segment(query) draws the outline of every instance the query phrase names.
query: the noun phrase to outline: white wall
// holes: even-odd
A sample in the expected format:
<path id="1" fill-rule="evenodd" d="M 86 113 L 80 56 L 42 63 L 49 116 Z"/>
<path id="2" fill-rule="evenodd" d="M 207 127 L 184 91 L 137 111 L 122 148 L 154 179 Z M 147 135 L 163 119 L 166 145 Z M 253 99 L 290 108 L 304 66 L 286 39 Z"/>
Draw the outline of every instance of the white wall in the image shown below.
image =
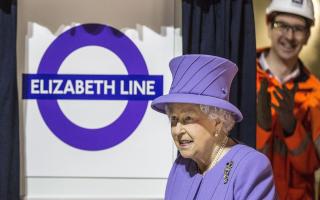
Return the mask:
<path id="1" fill-rule="evenodd" d="M 48 46 L 64 31 L 78 24 L 91 23 L 99 23 L 114 27 L 122 32 L 133 41 L 143 55 L 151 75 L 164 75 L 164 93 L 168 92 L 171 79 L 167 64 L 171 58 L 181 54 L 180 9 L 180 2 L 168 0 L 24 0 L 18 0 L 18 70 L 20 103 L 21 139 L 21 146 L 22 198 L 27 199 L 163 199 L 166 181 L 171 165 L 175 157 L 176 151 L 171 140 L 169 126 L 166 118 L 148 108 L 142 121 L 135 131 L 128 139 L 112 148 L 99 151 L 86 151 L 71 147 L 57 138 L 50 130 L 40 115 L 36 100 L 22 100 L 21 77 L 22 73 L 36 73 L 41 59 Z M 126 101 L 71 101 L 59 100 L 59 106 L 67 117 L 76 124 L 88 128 L 95 128 L 109 124 L 119 116 L 126 105 Z M 91 73 L 100 74 L 126 74 L 125 66 L 118 62 L 116 56 L 109 52 L 95 47 L 87 47 L 70 54 L 58 72 L 64 74 L 86 74 Z M 117 70 L 113 71 L 106 68 L 112 65 L 117 65 Z M 107 115 L 111 109 L 113 114 Z M 88 70 L 87 65 L 93 67 Z"/>

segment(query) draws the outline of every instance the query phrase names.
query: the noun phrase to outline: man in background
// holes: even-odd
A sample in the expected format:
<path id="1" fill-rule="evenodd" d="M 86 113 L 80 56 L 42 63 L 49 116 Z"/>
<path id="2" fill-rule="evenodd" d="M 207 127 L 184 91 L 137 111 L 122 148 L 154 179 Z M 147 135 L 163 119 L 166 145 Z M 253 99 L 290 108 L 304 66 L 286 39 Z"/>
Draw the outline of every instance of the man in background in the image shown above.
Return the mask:
<path id="1" fill-rule="evenodd" d="M 266 18 L 268 29 L 268 36 L 271 42 L 270 48 L 258 50 L 257 59 L 257 149 L 268 156 L 272 164 L 277 191 L 280 199 L 314 199 L 314 173 L 316 169 L 320 167 L 319 157 L 320 151 L 320 82 L 314 75 L 309 72 L 303 63 L 299 58 L 299 54 L 305 44 L 306 45 L 310 36 L 310 30 L 314 23 L 314 12 L 312 0 L 273 0 L 266 10 Z"/>

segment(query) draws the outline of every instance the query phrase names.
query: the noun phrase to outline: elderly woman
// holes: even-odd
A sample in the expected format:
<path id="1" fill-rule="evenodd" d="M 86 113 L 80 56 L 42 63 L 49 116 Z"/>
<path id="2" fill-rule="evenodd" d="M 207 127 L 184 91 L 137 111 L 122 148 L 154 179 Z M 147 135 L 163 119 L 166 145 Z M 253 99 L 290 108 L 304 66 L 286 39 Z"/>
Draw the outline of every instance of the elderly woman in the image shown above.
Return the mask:
<path id="1" fill-rule="evenodd" d="M 173 79 L 169 94 L 159 97 L 152 102 L 152 108 L 157 111 L 168 115 L 170 121 L 173 140 L 179 151 L 179 154 L 171 170 L 168 180 L 165 196 L 165 200 L 220 200 L 224 199 L 247 200 L 263 200 L 276 199 L 272 170 L 269 161 L 264 155 L 249 147 L 238 143 L 227 135 L 236 122 L 240 122 L 242 118 L 241 112 L 229 102 L 229 91 L 232 80 L 237 71 L 236 65 L 228 60 L 223 58 L 206 55 L 185 55 L 173 59 L 170 64 Z"/>

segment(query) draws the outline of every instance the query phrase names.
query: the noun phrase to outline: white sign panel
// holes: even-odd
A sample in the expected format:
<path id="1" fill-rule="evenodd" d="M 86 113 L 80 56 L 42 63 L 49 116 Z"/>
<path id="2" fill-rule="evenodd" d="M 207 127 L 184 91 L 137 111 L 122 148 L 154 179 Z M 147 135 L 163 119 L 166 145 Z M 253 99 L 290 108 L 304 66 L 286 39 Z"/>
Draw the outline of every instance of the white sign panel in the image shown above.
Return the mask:
<path id="1" fill-rule="evenodd" d="M 181 41 L 181 36 L 174 26 L 174 2 L 165 0 L 161 1 L 140 0 L 136 1 L 101 1 L 75 1 L 28 0 L 20 2 L 18 46 L 20 56 L 18 60 L 21 82 L 20 93 L 23 99 L 22 122 L 24 139 L 25 169 L 29 195 L 53 197 L 55 192 L 59 196 L 64 188 L 80 188 L 65 195 L 86 194 L 82 189 L 88 181 L 101 186 L 108 185 L 110 192 L 96 191 L 101 196 L 125 197 L 129 198 L 131 194 L 119 195 L 120 187 L 126 184 L 130 187 L 147 185 L 151 180 L 161 188 L 161 197 L 163 190 L 163 182 L 156 181 L 167 177 L 176 153 L 170 134 L 170 125 L 166 117 L 150 109 L 150 102 L 158 96 L 168 92 L 171 80 L 168 64 L 171 58 L 177 55 L 181 47 L 176 48 L 177 41 Z M 82 12 L 92 4 L 96 11 L 89 14 Z M 159 190 L 154 189 L 146 195 L 159 197 Z M 141 197 L 142 193 L 132 188 L 131 193 Z M 124 3 L 128 4 L 129 8 L 121 8 Z M 78 3 L 75 8 L 72 3 Z M 97 178 L 102 178 L 100 184 Z"/>
<path id="2" fill-rule="evenodd" d="M 27 176 L 73 176 L 104 177 L 166 177 L 172 161 L 172 147 L 169 126 L 164 117 L 150 109 L 150 100 L 163 93 L 163 80 L 168 81 L 169 73 L 167 66 L 171 55 L 152 53 L 148 50 L 151 46 L 155 49 L 164 49 L 160 52 L 172 52 L 174 30 L 167 27 L 167 37 L 160 37 L 147 27 L 141 26 L 145 41 L 140 41 L 136 30 L 128 30 L 117 33 L 123 36 L 112 35 L 116 29 L 100 24 L 88 24 L 65 27 L 62 33 L 55 37 L 45 28 L 33 23 L 29 28 L 32 32 L 32 36 L 29 40 L 29 68 L 23 78 L 23 97 L 27 103 L 26 113 Z M 100 28 L 107 32 L 96 35 L 86 32 L 85 28 L 91 27 L 94 31 Z M 122 37 L 126 37 L 129 47 L 122 43 Z M 130 47 L 136 52 L 127 52 Z M 110 41 L 104 39 L 103 37 L 115 39 Z M 116 40 L 120 37 L 120 43 Z M 142 63 L 143 67 L 137 65 Z"/>

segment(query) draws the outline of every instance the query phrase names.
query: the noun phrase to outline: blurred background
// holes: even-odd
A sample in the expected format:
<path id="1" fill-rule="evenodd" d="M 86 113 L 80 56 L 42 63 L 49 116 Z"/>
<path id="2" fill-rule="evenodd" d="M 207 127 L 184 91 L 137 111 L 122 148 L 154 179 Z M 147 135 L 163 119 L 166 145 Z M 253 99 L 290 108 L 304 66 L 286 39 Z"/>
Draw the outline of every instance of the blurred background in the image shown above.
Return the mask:
<path id="1" fill-rule="evenodd" d="M 320 0 L 313 0 L 314 6 L 315 15 L 316 21 L 315 19 L 315 24 L 311 29 L 311 35 L 307 44 L 305 45 L 300 54 L 300 57 L 305 65 L 309 68 L 309 70 L 319 78 L 320 78 L 320 19 Z M 269 39 L 267 35 L 267 29 L 265 16 L 265 12 L 266 8 L 270 2 L 270 0 L 253 0 L 255 20 L 256 40 L 256 44 L 257 48 L 261 48 L 265 47 L 270 46 Z M 319 195 L 320 187 L 320 169 L 318 169 L 315 174 L 316 180 L 315 190 L 316 189 L 315 199 L 318 199 Z"/>

